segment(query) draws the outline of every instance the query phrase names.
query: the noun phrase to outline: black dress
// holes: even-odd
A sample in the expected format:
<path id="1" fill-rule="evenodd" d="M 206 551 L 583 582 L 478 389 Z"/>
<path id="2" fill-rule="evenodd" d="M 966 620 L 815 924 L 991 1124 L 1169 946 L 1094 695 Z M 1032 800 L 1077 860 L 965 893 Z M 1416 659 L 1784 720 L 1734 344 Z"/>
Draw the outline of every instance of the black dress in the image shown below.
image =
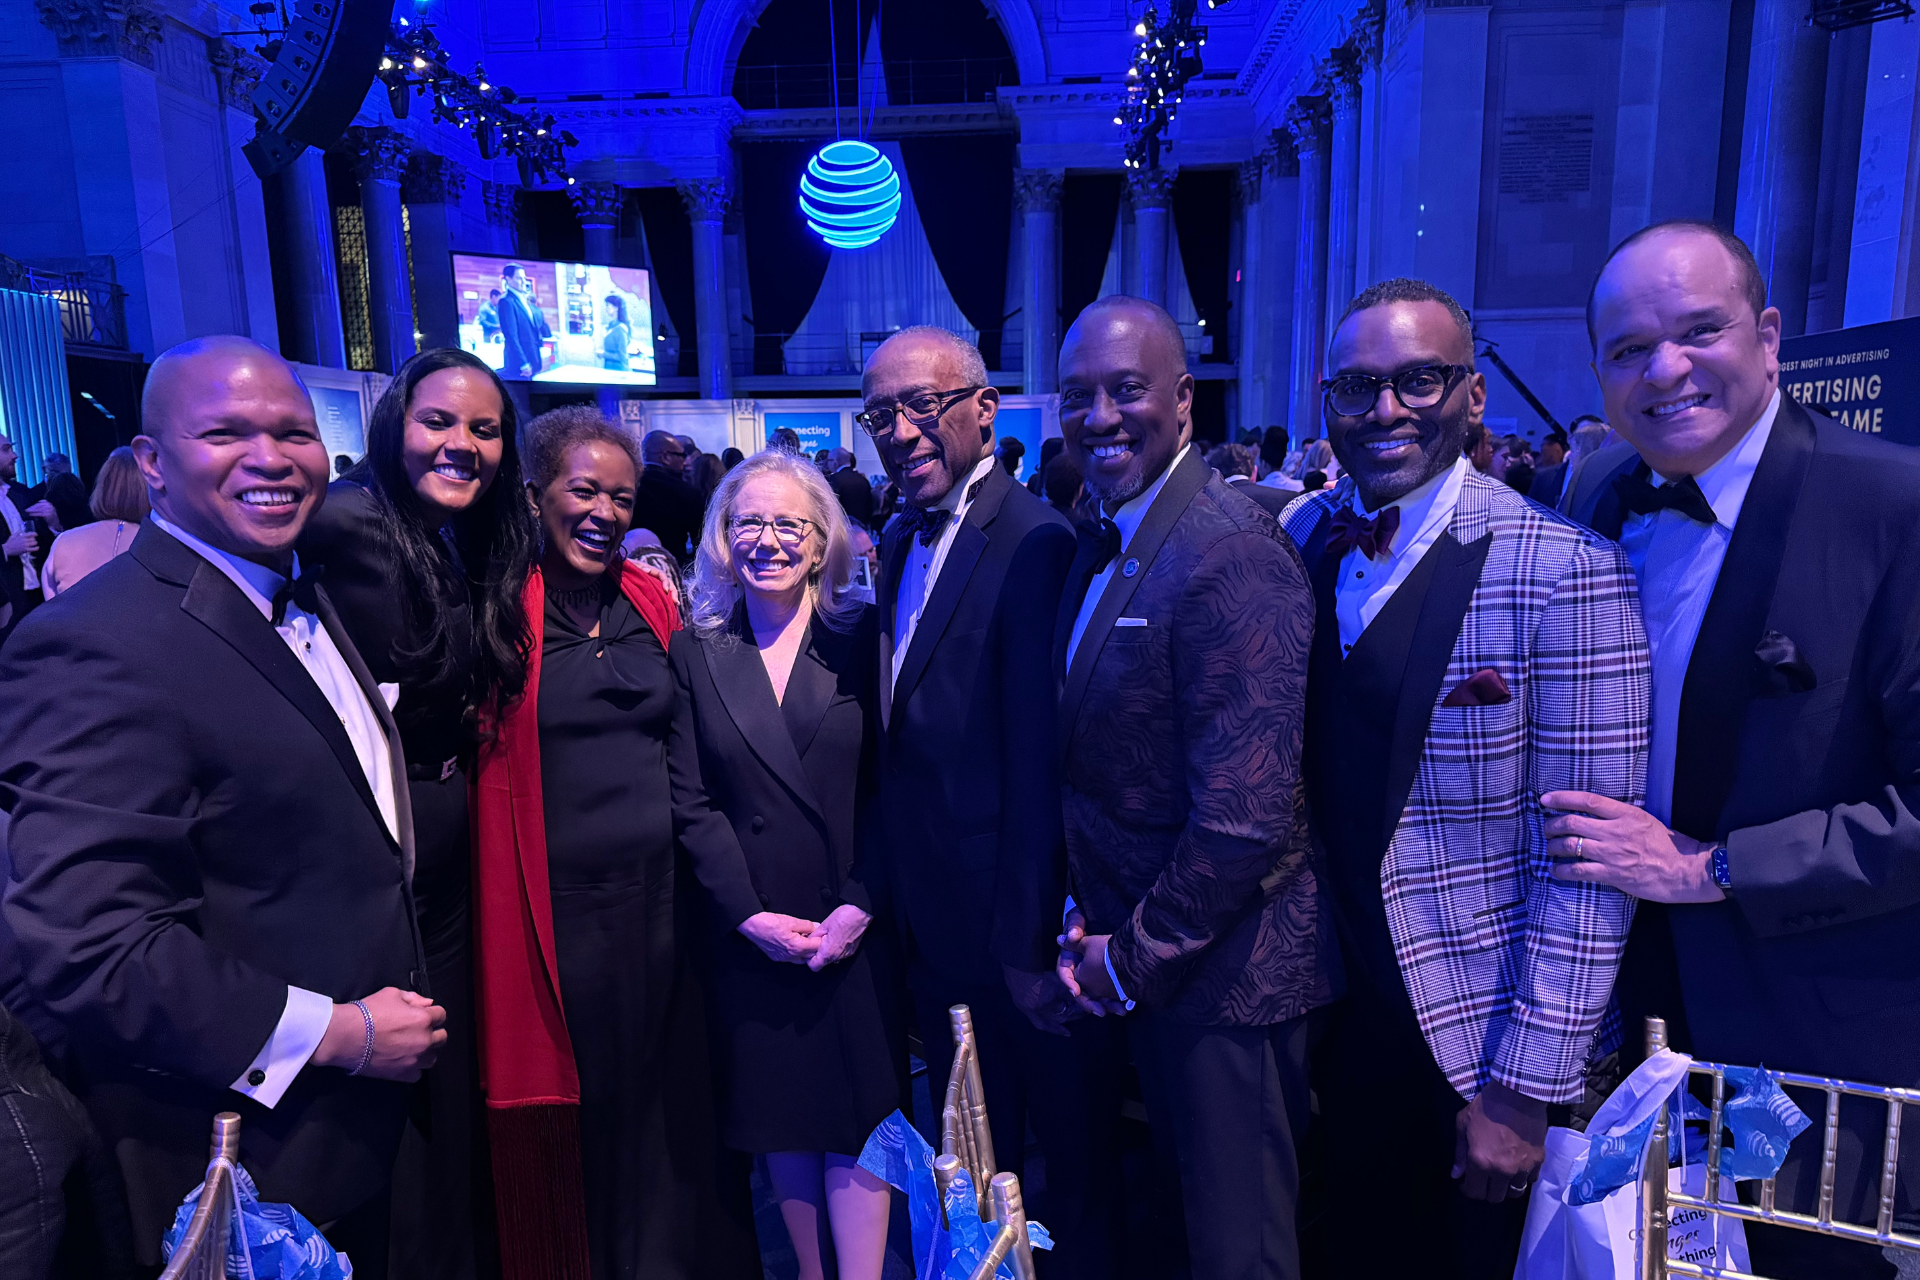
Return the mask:
<path id="1" fill-rule="evenodd" d="M 815 621 L 795 660 L 783 701 L 778 701 L 743 617 L 726 637 L 706 638 L 684 631 L 672 641 L 672 667 L 681 695 L 671 752 L 675 827 L 709 903 L 703 948 L 713 1020 L 722 1137 L 733 1149 L 753 1152 L 820 1151 L 857 1156 L 874 1127 L 900 1104 L 905 1038 L 886 993 L 890 974 L 884 923 L 870 925 L 853 957 L 820 971 L 770 960 L 736 930 L 740 922 L 763 910 L 819 921 L 844 902 L 874 912 L 859 873 L 860 815 L 872 782 L 877 655 L 875 610 L 867 608 L 851 633 L 838 633 Z"/>
<path id="2" fill-rule="evenodd" d="M 582 1158 L 590 1256 L 595 1280 L 660 1280 L 742 1272 L 717 1266 L 701 1241 L 714 1213 L 714 1140 L 702 1021 L 675 942 L 675 857 L 666 754 L 676 695 L 661 643 L 608 574 L 597 637 L 586 635 L 550 598 L 544 621 L 538 707 L 542 784 L 553 922 L 562 1000 L 581 1087 Z"/>
<path id="3" fill-rule="evenodd" d="M 402 656 L 421 647 L 400 603 L 405 586 L 379 532 L 376 499 L 358 482 L 336 481 L 297 545 L 304 574 L 318 568 L 337 613 L 376 681 L 401 686 L 394 714 L 406 757 L 416 848 L 413 894 L 428 967 L 429 994 L 447 1011 L 448 1042 L 418 1088 L 394 1173 L 391 1273 L 435 1280 L 466 1280 L 498 1274 L 492 1246 L 492 1182 L 487 1169 L 478 1076 L 471 943 L 471 842 L 467 792 L 472 739 L 464 724 L 464 676 L 440 688 L 427 688 Z M 460 673 L 473 662 L 470 602 L 463 591 L 451 590 L 442 604 Z M 445 543 L 446 559 L 440 567 L 450 587 L 461 579 L 454 548 Z"/>

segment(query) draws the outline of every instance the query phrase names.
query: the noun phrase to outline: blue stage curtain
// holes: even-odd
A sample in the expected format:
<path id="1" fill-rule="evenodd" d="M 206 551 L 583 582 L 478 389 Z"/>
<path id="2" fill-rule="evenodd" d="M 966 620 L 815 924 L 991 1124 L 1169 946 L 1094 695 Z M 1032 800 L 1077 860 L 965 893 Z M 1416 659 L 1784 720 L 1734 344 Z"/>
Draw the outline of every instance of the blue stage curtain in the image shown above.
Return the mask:
<path id="1" fill-rule="evenodd" d="M 1012 194 L 1014 140 L 1009 134 L 963 134 L 901 139 L 898 143 L 926 238 L 950 294 L 971 325 L 979 332 L 978 345 L 989 369 L 999 369 Z"/>
<path id="2" fill-rule="evenodd" d="M 799 184 L 808 159 L 822 142 L 777 140 L 737 143 L 748 279 L 755 337 L 754 370 L 757 375 L 786 373 L 782 344 L 787 336 L 798 330 L 812 306 L 826 272 L 831 250 L 807 225 L 799 206 Z"/>
<path id="3" fill-rule="evenodd" d="M 1084 308 L 1099 297 L 1115 233 L 1125 179 L 1119 173 L 1067 174 L 1062 186 L 1059 217 L 1061 248 L 1061 335 Z"/>
<path id="4" fill-rule="evenodd" d="M 697 322 L 695 313 L 691 225 L 678 191 L 671 187 L 648 187 L 634 192 L 659 290 L 674 330 L 681 338 L 677 375 L 684 377 L 698 376 Z"/>
<path id="5" fill-rule="evenodd" d="M 1208 333 L 1213 339 L 1211 350 L 1201 355 L 1202 362 L 1223 363 L 1233 359 L 1227 343 L 1229 296 L 1228 264 L 1234 172 L 1224 169 L 1181 170 L 1176 180 L 1173 198 L 1173 216 L 1189 292 Z"/>

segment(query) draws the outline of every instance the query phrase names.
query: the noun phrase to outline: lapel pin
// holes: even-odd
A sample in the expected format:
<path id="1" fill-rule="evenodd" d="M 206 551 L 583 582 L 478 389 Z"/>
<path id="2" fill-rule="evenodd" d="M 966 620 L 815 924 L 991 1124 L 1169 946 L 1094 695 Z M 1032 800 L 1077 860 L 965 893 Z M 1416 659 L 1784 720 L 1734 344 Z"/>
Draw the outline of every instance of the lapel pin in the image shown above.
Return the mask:
<path id="1" fill-rule="evenodd" d="M 1123 577 L 1130 578 L 1136 575 L 1141 567 L 1138 558 L 1129 558 L 1124 563 L 1121 571 Z"/>

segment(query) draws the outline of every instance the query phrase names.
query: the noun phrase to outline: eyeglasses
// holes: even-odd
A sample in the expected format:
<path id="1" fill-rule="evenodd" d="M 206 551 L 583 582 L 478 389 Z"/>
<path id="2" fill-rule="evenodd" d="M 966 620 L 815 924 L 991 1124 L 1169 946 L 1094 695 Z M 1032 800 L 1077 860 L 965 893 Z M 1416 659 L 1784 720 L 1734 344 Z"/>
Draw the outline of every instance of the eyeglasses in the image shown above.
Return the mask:
<path id="1" fill-rule="evenodd" d="M 1387 377 L 1359 374 L 1345 374 L 1321 382 L 1327 405 L 1341 417 L 1362 417 L 1376 404 L 1381 387 L 1391 386 L 1402 405 L 1410 410 L 1435 407 L 1446 397 L 1458 376 L 1469 371 L 1466 365 L 1428 365 L 1406 369 Z"/>
<path id="2" fill-rule="evenodd" d="M 748 543 L 757 542 L 769 527 L 773 530 L 776 540 L 784 546 L 793 547 L 804 543 L 817 526 L 812 521 L 795 517 L 777 517 L 770 520 L 753 516 L 733 517 L 729 522 L 729 531 L 735 541 Z"/>
<path id="3" fill-rule="evenodd" d="M 923 392 L 897 404 L 898 412 L 894 406 L 877 406 L 855 415 L 854 421 L 877 440 L 891 435 L 895 428 L 896 413 L 902 413 L 916 428 L 923 429 L 935 425 L 955 404 L 984 389 L 984 383 L 944 392 Z"/>

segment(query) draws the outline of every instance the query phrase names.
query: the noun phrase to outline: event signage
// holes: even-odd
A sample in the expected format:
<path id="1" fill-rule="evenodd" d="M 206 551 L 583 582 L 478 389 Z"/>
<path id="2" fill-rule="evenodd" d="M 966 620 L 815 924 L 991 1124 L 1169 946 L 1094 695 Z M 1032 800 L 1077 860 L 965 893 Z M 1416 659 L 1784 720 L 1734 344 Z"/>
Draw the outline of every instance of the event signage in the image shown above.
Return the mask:
<path id="1" fill-rule="evenodd" d="M 1920 444 L 1920 419 L 1911 410 L 1920 395 L 1920 316 L 1785 339 L 1780 344 L 1780 383 L 1784 392 L 1812 410 L 1823 412 L 1851 428 L 1904 444 Z"/>

